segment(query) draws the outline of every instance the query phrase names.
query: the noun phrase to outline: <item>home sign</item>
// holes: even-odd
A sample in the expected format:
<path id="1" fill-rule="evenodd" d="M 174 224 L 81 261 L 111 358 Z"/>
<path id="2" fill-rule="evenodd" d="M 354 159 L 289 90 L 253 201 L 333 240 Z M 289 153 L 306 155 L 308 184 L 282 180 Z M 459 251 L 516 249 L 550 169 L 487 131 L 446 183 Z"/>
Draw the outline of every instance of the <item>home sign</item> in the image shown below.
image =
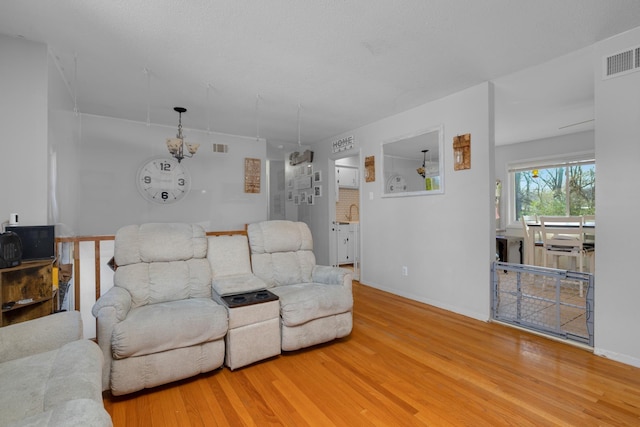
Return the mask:
<path id="1" fill-rule="evenodd" d="M 332 152 L 335 153 L 352 149 L 354 146 L 354 138 L 353 136 L 349 136 L 337 140 L 332 143 Z"/>

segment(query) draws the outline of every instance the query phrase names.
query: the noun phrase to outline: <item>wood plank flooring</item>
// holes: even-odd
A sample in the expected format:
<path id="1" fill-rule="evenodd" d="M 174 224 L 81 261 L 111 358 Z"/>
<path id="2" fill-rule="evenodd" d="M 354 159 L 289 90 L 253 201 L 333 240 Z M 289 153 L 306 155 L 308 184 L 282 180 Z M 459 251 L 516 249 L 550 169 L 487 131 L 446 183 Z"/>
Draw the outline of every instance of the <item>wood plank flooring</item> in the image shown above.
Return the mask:
<path id="1" fill-rule="evenodd" d="M 234 371 L 225 368 L 187 380 L 122 397 L 112 397 L 106 392 L 104 402 L 116 426 L 332 426 L 501 426 L 506 425 L 529 426 L 625 426 L 640 425 L 640 370 L 592 354 L 588 351 L 494 323 L 481 322 L 387 293 L 354 282 L 354 328 L 350 337 L 312 348 L 293 352 Z"/>

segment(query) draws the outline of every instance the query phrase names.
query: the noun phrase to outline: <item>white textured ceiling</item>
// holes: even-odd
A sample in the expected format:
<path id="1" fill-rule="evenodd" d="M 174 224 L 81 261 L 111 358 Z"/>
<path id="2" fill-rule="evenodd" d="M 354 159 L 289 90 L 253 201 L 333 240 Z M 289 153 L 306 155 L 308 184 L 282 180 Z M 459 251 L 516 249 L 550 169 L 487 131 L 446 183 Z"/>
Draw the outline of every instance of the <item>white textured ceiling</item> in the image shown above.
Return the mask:
<path id="1" fill-rule="evenodd" d="M 572 113 L 561 119 L 568 124 L 593 118 L 593 69 L 587 54 L 569 54 L 640 24 L 640 0 L 193 0 L 189 1 L 167 0 L 3 0 L 0 4 L 0 33 L 47 43 L 53 56 L 57 59 L 81 112 L 141 121 L 172 125 L 178 121 L 173 106 L 187 107 L 183 120 L 185 128 L 209 129 L 213 131 L 266 138 L 271 144 L 298 143 L 298 105 L 302 142 L 308 145 L 491 79 L 496 82 L 496 142 L 507 143 L 553 133 L 539 128 L 554 109 Z M 575 69 L 574 60 L 584 60 L 571 77 L 557 71 Z M 551 75 L 544 66 L 527 72 L 527 68 L 543 63 L 554 66 Z"/>

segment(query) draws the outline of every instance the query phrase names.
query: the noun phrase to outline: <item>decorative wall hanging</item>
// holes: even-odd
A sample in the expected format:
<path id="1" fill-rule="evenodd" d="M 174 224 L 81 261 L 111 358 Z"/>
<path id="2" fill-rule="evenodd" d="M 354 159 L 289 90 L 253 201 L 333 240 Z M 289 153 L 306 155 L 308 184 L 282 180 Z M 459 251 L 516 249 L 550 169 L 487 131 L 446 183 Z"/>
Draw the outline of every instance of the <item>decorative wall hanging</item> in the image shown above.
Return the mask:
<path id="1" fill-rule="evenodd" d="M 312 178 L 311 176 L 303 175 L 299 175 L 294 178 L 294 189 L 299 190 L 310 188 L 312 187 Z"/>
<path id="2" fill-rule="evenodd" d="M 295 152 L 291 153 L 289 157 L 290 163 L 290 165 L 297 165 L 304 162 L 312 163 L 313 161 L 313 151 L 307 150 L 306 149 L 303 153 Z"/>
<path id="3" fill-rule="evenodd" d="M 454 164 L 454 170 L 459 170 L 470 169 L 471 165 L 470 146 L 471 137 L 469 133 L 464 135 L 459 135 L 453 138 Z"/>
<path id="4" fill-rule="evenodd" d="M 352 149 L 354 146 L 354 136 L 348 136 L 337 140 L 332 143 L 332 152 L 335 153 L 344 151 Z"/>
<path id="5" fill-rule="evenodd" d="M 260 193 L 261 162 L 260 159 L 250 158 L 245 158 L 245 176 L 244 193 Z"/>
<path id="6" fill-rule="evenodd" d="M 365 169 L 365 182 L 374 182 L 375 180 L 375 156 L 367 156 L 364 163 Z"/>

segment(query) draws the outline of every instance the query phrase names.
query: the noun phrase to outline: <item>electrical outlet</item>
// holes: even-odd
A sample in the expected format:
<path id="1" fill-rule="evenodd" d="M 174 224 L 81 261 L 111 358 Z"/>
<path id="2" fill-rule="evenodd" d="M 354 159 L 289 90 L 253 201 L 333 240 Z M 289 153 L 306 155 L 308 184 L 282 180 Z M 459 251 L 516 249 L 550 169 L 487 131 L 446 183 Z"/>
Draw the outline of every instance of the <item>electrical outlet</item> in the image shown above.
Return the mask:
<path id="1" fill-rule="evenodd" d="M 408 276 L 408 267 L 406 266 L 402 266 L 402 276 Z"/>

